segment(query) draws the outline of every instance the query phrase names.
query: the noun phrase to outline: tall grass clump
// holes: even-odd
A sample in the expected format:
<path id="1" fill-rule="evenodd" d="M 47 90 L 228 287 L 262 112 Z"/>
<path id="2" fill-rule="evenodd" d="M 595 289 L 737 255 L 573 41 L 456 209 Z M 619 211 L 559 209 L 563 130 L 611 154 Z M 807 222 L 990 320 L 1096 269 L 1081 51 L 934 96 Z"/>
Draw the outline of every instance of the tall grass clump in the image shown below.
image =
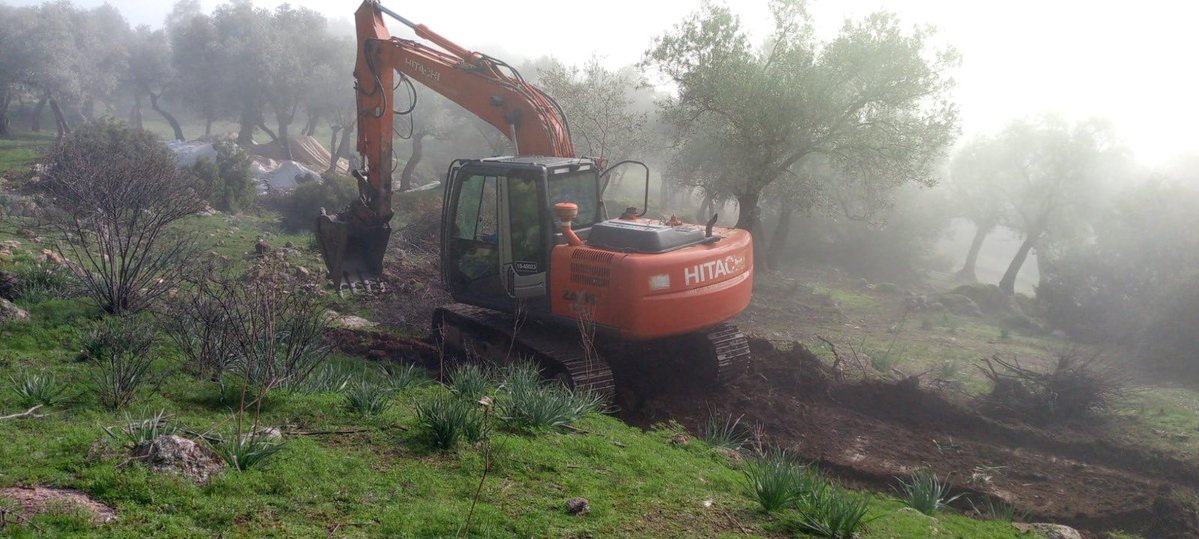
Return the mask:
<path id="1" fill-rule="evenodd" d="M 16 283 L 13 292 L 15 299 L 30 303 L 40 303 L 49 300 L 67 298 L 75 295 L 78 291 L 78 284 L 70 270 L 62 266 L 51 266 L 47 264 L 22 264 L 13 266 L 12 273 Z"/>
<path id="2" fill-rule="evenodd" d="M 116 430 L 105 427 L 102 428 L 108 436 L 114 440 L 122 442 L 126 447 L 132 449 L 149 442 L 160 436 L 174 434 L 180 430 L 178 423 L 163 410 L 159 411 L 151 415 L 141 414 L 145 417 L 136 419 L 127 412 L 124 415 L 124 426 Z"/>
<path id="3" fill-rule="evenodd" d="M 483 425 L 483 414 L 476 402 L 459 398 L 453 395 L 440 394 L 430 399 L 416 404 L 416 413 L 419 426 L 431 444 L 436 448 L 444 450 L 454 447 L 459 440 L 478 441 L 486 436 Z"/>
<path id="4" fill-rule="evenodd" d="M 389 364 L 384 368 L 386 375 L 386 379 L 392 390 L 398 392 L 410 387 L 416 387 L 422 385 L 428 381 L 428 372 L 422 367 L 415 364 L 405 364 L 401 365 Z"/>
<path id="5" fill-rule="evenodd" d="M 39 405 L 50 406 L 58 402 L 68 385 L 60 382 L 51 373 L 36 373 L 28 371 L 19 371 L 9 377 L 10 386 L 18 398 L 19 403 L 24 406 L 30 406 Z"/>
<path id="6" fill-rule="evenodd" d="M 1009 522 L 1028 520 L 1028 512 L 1018 510 L 1014 505 L 1001 501 L 996 501 L 988 497 L 980 504 L 975 504 L 974 501 L 967 498 L 972 510 L 978 518 L 989 520 L 995 520 Z"/>
<path id="7" fill-rule="evenodd" d="M 284 447 L 284 443 L 279 438 L 258 432 L 253 432 L 243 435 L 237 435 L 208 444 L 209 448 L 220 457 L 230 467 L 238 471 L 245 471 L 260 466 L 277 453 Z"/>
<path id="8" fill-rule="evenodd" d="M 825 479 L 818 476 L 812 480 L 812 490 L 800 498 L 796 523 L 799 530 L 812 535 L 836 539 L 853 539 L 860 530 L 871 520 L 866 517 L 870 504 L 869 497 L 854 494 L 831 483 Z"/>
<path id="9" fill-rule="evenodd" d="M 744 473 L 748 481 L 750 494 L 757 501 L 764 511 L 772 512 L 797 505 L 803 496 L 808 495 L 817 485 L 819 478 L 809 471 L 806 467 L 795 462 L 791 455 L 783 451 L 771 451 L 750 461 L 746 465 Z"/>
<path id="10" fill-rule="evenodd" d="M 492 379 L 488 372 L 480 365 L 472 363 L 463 363 L 454 366 L 450 371 L 448 377 L 448 384 L 453 392 L 464 399 L 474 401 L 486 395 L 493 385 Z"/>
<path id="11" fill-rule="evenodd" d="M 750 439 L 750 431 L 741 422 L 743 416 L 736 416 L 720 413 L 715 410 L 710 410 L 708 419 L 701 433 L 702 439 L 710 446 L 714 448 L 722 448 L 732 450 L 739 450 Z"/>
<path id="12" fill-rule="evenodd" d="M 84 344 L 84 355 L 92 364 L 92 378 L 99 402 L 110 409 L 121 409 L 133 399 L 137 390 L 149 380 L 154 359 L 149 353 L 154 343 L 154 333 L 149 326 L 131 317 L 109 317 L 97 325 Z"/>
<path id="13" fill-rule="evenodd" d="M 356 413 L 369 416 L 378 415 L 384 412 L 390 404 L 391 388 L 385 385 L 365 379 L 361 379 L 355 383 L 348 384 L 343 393 L 347 408 Z"/>
<path id="14" fill-rule="evenodd" d="M 948 482 L 943 482 L 930 470 L 922 469 L 912 473 L 907 480 L 899 479 L 900 487 L 897 489 L 901 495 L 901 500 L 908 506 L 926 515 L 933 516 L 962 495 L 960 494 L 951 497 L 947 497 L 952 487 Z"/>
<path id="15" fill-rule="evenodd" d="M 543 381 L 536 366 L 530 363 L 519 363 L 501 370 L 501 385 L 503 392 L 501 415 L 510 427 L 517 429 L 547 429 L 564 427 L 577 421 L 590 413 L 603 411 L 605 404 L 604 398 L 592 392 L 570 389 L 558 384 L 548 384 Z"/>

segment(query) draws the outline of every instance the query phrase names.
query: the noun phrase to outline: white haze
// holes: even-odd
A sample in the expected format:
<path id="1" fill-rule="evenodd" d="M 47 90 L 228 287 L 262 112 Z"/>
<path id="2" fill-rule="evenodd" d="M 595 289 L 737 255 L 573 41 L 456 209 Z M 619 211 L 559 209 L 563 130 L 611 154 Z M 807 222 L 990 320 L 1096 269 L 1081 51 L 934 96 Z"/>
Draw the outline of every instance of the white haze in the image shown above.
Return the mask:
<path id="1" fill-rule="evenodd" d="M 822 38 L 834 35 L 846 17 L 857 18 L 880 8 L 896 12 L 911 24 L 931 24 L 938 29 L 938 42 L 954 44 L 964 59 L 955 76 L 964 136 L 997 130 L 1013 118 L 1053 111 L 1074 119 L 1100 115 L 1114 122 L 1139 159 L 1150 165 L 1162 165 L 1183 154 L 1199 154 L 1199 143 L 1192 134 L 1199 120 L 1199 71 L 1194 69 L 1193 53 L 1199 50 L 1199 33 L 1193 29 L 1199 14 L 1199 3 L 1168 1 L 1109 2 L 1012 0 L 1005 2 L 838 0 L 812 0 L 810 7 Z M 449 2 L 384 2 L 387 6 L 471 48 L 529 58 L 552 55 L 568 63 L 580 63 L 595 55 L 612 68 L 637 62 L 651 39 L 700 6 L 700 0 L 610 0 L 598 2 L 468 0 Z M 112 2 L 134 24 L 160 25 L 172 3 L 159 0 L 119 0 Z M 728 2 L 757 37 L 764 37 L 772 25 L 765 1 Z M 358 1 L 297 0 L 291 4 L 309 7 L 328 15 L 338 28 L 347 28 Z M 96 0 L 76 0 L 76 4 L 89 7 L 103 3 Z M 202 8 L 210 11 L 219 1 L 202 0 Z M 257 5 L 273 7 L 281 2 L 258 0 Z M 40 0 L 8 0 L 17 4 L 37 4 Z"/>

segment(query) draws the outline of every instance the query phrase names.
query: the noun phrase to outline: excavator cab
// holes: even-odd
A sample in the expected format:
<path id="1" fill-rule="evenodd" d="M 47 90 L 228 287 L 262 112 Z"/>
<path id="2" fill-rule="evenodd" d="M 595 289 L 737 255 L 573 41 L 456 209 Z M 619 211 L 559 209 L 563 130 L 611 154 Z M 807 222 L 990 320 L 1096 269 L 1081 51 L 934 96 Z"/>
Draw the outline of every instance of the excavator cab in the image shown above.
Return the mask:
<path id="1" fill-rule="evenodd" d="M 530 311 L 549 312 L 549 262 L 551 249 L 559 241 L 550 208 L 561 202 L 575 203 L 580 211 L 573 225 L 583 231 L 603 218 L 597 166 L 590 159 L 546 157 L 517 157 L 460 161 L 451 168 L 445 183 L 442 229 L 442 265 L 443 281 L 456 301 L 507 311 L 516 299 L 524 300 Z"/>

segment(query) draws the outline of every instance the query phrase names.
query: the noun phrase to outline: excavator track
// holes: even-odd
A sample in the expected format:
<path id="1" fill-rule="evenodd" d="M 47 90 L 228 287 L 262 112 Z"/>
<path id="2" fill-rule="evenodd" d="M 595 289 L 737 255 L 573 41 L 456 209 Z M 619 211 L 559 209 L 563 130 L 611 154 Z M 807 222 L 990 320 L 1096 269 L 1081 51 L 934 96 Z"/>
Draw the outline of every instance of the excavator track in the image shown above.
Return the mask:
<path id="1" fill-rule="evenodd" d="M 732 381 L 748 372 L 751 358 L 748 340 L 743 332 L 733 324 L 723 323 L 708 331 L 705 336 L 711 349 L 711 353 L 716 367 L 716 381 L 720 384 L 725 384 Z"/>
<path id="2" fill-rule="evenodd" d="M 549 328 L 533 322 L 527 322 L 520 325 L 517 332 L 516 345 L 511 347 L 511 355 L 502 350 L 492 354 L 496 360 L 512 359 L 532 355 L 540 367 L 549 370 L 552 377 L 560 380 L 570 387 L 594 392 L 608 398 L 614 397 L 615 384 L 611 369 L 605 361 L 598 357 L 588 358 L 578 334 L 559 329 Z M 433 333 L 443 339 L 446 324 L 474 337 L 510 343 L 515 325 L 512 316 L 489 309 L 458 303 L 443 306 L 435 311 L 433 319 Z"/>

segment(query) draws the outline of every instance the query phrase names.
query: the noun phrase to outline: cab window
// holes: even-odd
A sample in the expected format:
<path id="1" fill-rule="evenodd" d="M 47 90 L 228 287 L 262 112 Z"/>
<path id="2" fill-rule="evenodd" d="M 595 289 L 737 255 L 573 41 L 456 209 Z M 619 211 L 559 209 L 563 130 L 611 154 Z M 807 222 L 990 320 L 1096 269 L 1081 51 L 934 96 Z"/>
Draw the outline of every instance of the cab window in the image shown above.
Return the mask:
<path id="1" fill-rule="evenodd" d="M 572 226 L 577 229 L 589 227 L 596 223 L 599 219 L 599 199 L 597 175 L 594 170 L 569 174 L 549 175 L 548 184 L 549 206 L 562 202 L 569 202 L 577 204 L 579 208 L 579 214 Z"/>

